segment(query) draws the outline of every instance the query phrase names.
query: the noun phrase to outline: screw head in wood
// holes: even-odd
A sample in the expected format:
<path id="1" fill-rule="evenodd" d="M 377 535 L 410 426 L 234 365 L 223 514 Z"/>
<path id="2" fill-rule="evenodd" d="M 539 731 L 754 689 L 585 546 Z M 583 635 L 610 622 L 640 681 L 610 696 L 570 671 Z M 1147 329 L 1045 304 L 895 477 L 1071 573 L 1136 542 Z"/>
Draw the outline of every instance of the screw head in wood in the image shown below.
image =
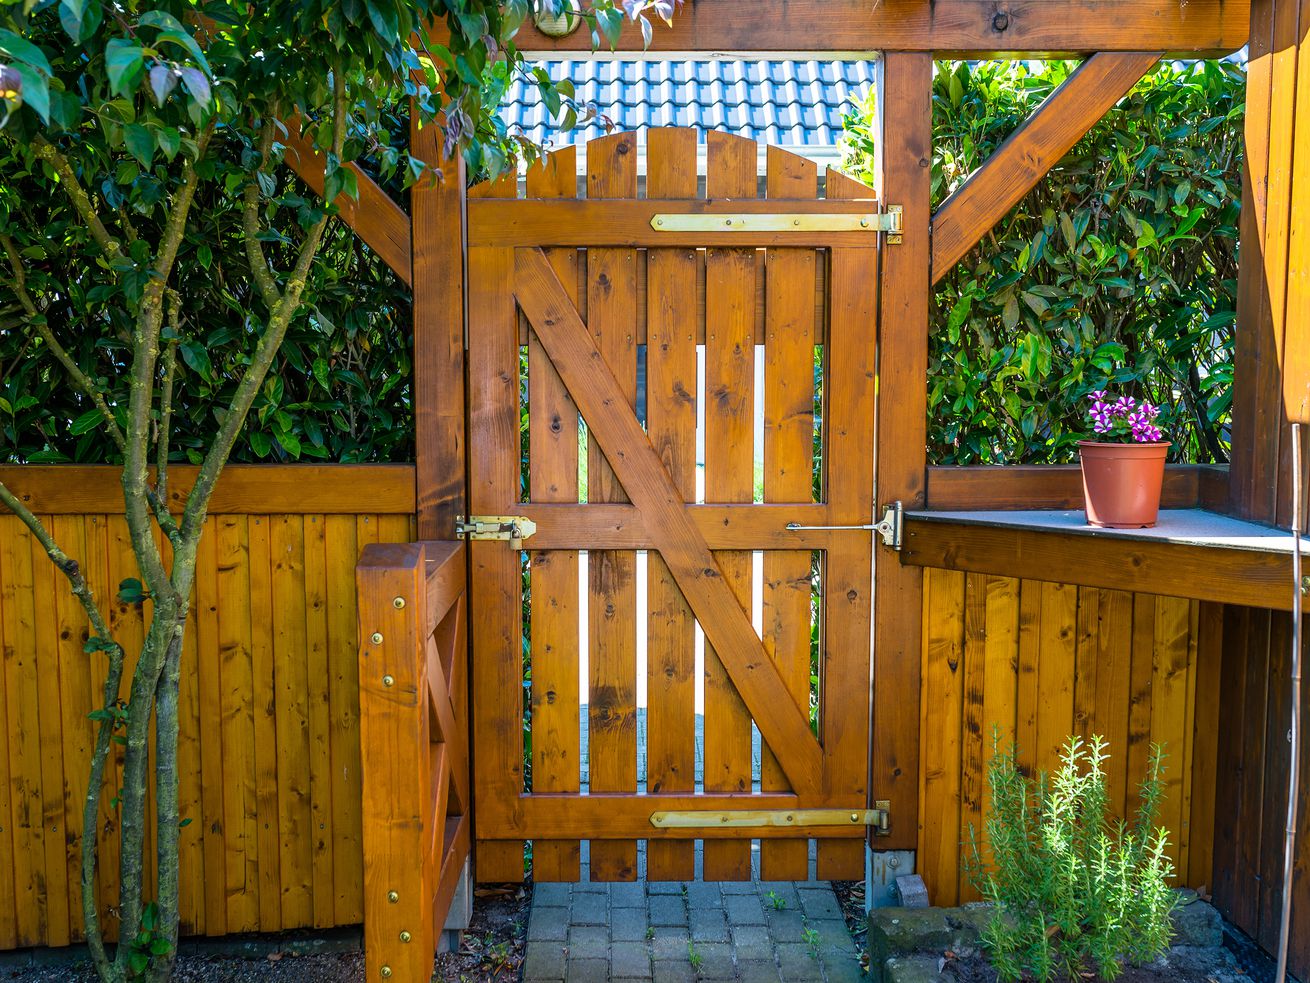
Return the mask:
<path id="1" fill-rule="evenodd" d="M 379 632 L 374 632 L 371 636 L 371 642 L 376 645 L 383 643 L 383 635 Z"/>
<path id="2" fill-rule="evenodd" d="M 388 902 L 394 904 L 398 903 L 399 899 L 399 893 L 393 890 L 387 893 L 387 898 Z"/>
<path id="3" fill-rule="evenodd" d="M 384 978 L 390 978 L 392 975 L 392 971 L 391 967 L 387 965 L 383 965 L 380 970 L 380 975 Z"/>
<path id="4" fill-rule="evenodd" d="M 393 606 L 397 609 L 403 609 L 406 603 L 404 597 L 398 596 L 393 599 Z"/>
<path id="5" fill-rule="evenodd" d="M 401 943 L 407 943 L 411 942 L 412 937 L 410 931 L 401 931 L 399 936 Z"/>
<path id="6" fill-rule="evenodd" d="M 389 687 L 393 686 L 395 681 L 393 675 L 387 674 L 383 676 L 382 682 L 385 687 Z"/>

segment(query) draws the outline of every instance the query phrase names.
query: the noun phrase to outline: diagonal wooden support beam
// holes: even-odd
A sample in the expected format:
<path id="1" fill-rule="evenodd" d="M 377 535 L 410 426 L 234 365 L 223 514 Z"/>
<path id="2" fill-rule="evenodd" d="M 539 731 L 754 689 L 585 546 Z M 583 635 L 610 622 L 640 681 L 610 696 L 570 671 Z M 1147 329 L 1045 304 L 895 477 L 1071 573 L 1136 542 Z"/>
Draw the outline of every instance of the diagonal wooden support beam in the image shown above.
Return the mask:
<path id="1" fill-rule="evenodd" d="M 1093 125 L 1159 61 L 1161 52 L 1101 52 L 1084 61 L 952 196 L 937 209 L 932 221 L 932 274 L 934 284 L 948 273 L 1049 171 L 1087 133 Z"/>
<path id="2" fill-rule="evenodd" d="M 516 298 L 621 484 L 644 518 L 648 531 L 756 723 L 796 793 L 817 792 L 823 787 L 822 751 L 807 721 L 762 643 L 673 482 L 543 251 L 534 248 L 516 250 L 514 291 Z"/>
<path id="3" fill-rule="evenodd" d="M 387 264 L 406 284 L 412 284 L 411 243 L 410 219 L 403 209 L 353 162 L 347 165 L 355 174 L 359 193 L 358 201 L 340 195 L 336 200 L 342 218 Z M 324 194 L 326 159 L 301 132 L 299 120 L 293 119 L 286 122 L 287 135 L 282 141 L 286 147 L 285 160 L 288 166 L 320 195 Z"/>

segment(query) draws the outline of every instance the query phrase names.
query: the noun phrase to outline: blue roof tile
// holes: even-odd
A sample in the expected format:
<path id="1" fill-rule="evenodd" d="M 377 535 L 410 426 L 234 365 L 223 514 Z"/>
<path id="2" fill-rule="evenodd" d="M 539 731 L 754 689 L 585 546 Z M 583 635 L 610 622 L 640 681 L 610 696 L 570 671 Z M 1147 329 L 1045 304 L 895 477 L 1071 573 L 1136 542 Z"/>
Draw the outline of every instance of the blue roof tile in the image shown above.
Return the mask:
<path id="1" fill-rule="evenodd" d="M 650 126 L 695 126 L 702 144 L 706 129 L 727 129 L 758 141 L 800 146 L 832 147 L 840 137 L 843 113 L 852 99 L 862 99 L 873 81 L 875 68 L 873 61 L 764 60 L 721 60 L 553 59 L 540 62 L 553 79 L 573 81 L 579 102 L 594 104 L 598 113 L 611 119 L 618 128 L 642 130 Z M 535 142 L 557 146 L 580 142 L 601 135 L 605 129 L 596 121 L 580 125 L 572 132 L 561 132 L 548 117 L 535 86 L 517 80 L 508 87 L 503 107 L 505 121 Z"/>

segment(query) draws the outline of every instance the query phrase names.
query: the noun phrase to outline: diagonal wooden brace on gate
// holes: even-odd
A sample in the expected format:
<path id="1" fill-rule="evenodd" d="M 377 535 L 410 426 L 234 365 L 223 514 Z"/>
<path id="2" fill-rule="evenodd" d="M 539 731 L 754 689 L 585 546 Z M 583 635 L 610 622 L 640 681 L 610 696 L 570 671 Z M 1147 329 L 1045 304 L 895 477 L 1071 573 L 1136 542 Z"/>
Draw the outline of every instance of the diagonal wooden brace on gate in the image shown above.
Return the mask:
<path id="1" fill-rule="evenodd" d="M 682 498 L 564 288 L 541 248 L 517 249 L 514 291 L 518 302 L 628 496 L 644 518 L 646 528 L 759 729 L 797 794 L 820 791 L 824 785 L 822 750 L 807 721 L 766 650 Z"/>

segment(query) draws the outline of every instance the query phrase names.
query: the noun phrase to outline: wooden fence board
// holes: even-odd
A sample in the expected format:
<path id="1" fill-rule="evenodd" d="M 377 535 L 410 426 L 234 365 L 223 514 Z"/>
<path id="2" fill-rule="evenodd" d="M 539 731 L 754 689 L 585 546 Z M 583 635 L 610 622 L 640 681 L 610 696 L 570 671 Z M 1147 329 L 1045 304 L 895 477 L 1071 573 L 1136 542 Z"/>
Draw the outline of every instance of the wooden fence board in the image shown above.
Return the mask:
<path id="1" fill-rule="evenodd" d="M 697 302 L 698 255 L 694 249 L 677 248 L 648 250 L 647 432 L 684 500 L 696 498 L 697 360 L 697 326 L 702 328 L 703 309 Z M 648 670 L 647 675 L 647 789 L 661 792 L 692 792 L 695 778 L 695 623 L 687 603 L 662 557 L 654 550 L 647 553 Z M 697 195 L 696 132 L 691 129 L 662 129 L 649 131 L 646 194 L 651 198 L 693 198 Z M 694 840 L 649 840 L 647 846 L 648 877 L 652 880 L 690 880 L 694 878 Z"/>

